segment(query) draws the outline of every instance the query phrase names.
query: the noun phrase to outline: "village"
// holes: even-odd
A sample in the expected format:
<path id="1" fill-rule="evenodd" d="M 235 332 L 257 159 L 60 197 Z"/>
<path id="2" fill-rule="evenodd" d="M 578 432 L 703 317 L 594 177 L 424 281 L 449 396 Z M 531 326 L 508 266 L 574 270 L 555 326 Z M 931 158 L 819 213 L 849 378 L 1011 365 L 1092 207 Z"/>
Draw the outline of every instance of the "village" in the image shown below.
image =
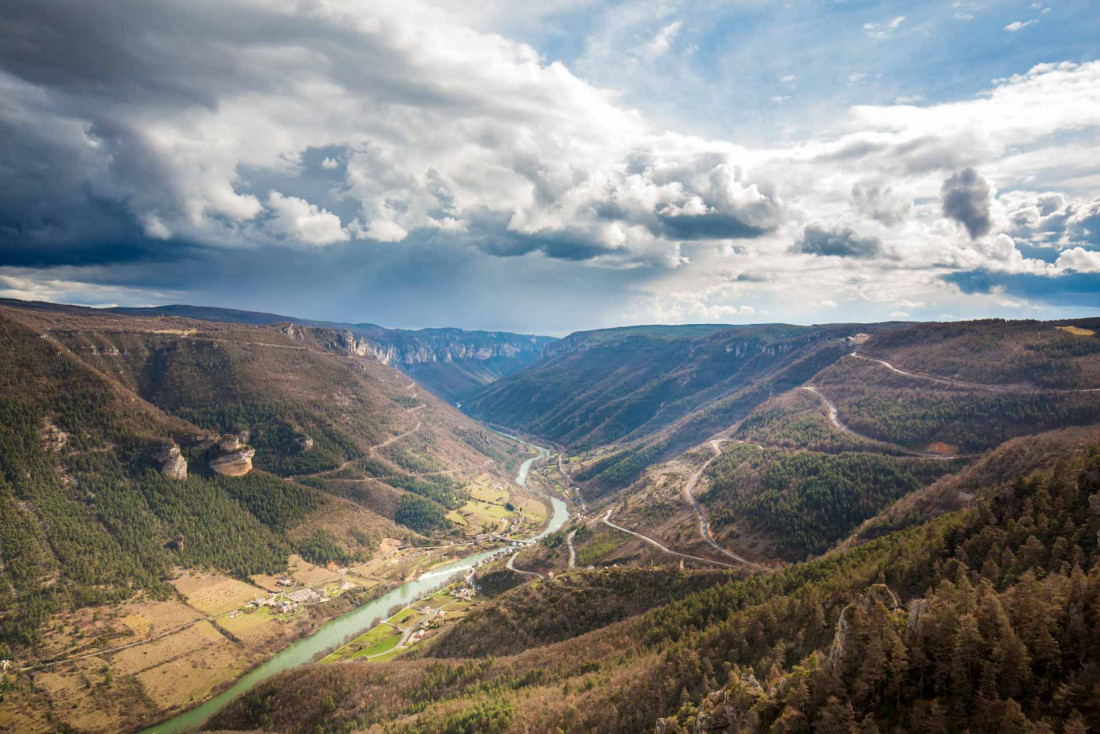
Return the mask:
<path id="1" fill-rule="evenodd" d="M 401 608 L 366 632 L 343 645 L 321 660 L 322 664 L 355 660 L 363 660 L 373 662 L 383 662 L 419 645 L 440 632 L 448 625 L 456 622 L 464 617 L 480 603 L 476 598 L 472 574 L 465 579 L 450 585 L 419 601 Z"/>

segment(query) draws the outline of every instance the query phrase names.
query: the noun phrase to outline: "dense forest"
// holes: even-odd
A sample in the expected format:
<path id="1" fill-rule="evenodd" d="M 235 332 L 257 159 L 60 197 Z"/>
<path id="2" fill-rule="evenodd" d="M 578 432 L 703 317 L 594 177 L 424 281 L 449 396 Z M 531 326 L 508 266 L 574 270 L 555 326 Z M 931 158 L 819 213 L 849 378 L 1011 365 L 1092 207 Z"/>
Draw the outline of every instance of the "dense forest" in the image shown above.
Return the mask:
<path id="1" fill-rule="evenodd" d="M 658 731 L 1086 731 L 1100 724 L 1096 661 L 1100 651 L 1100 566 L 1097 545 L 1100 515 L 1100 450 L 1088 457 L 983 493 L 971 508 L 942 516 L 929 523 L 768 575 L 729 578 L 630 619 L 511 656 L 494 659 L 492 639 L 464 648 L 483 657 L 457 661 L 423 659 L 383 666 L 323 666 L 296 671 L 261 686 L 216 718 L 215 725 L 236 730 L 262 725 L 293 732 L 343 732 L 377 723 L 386 731 L 596 731 L 619 732 Z M 538 583 L 524 593 L 539 595 L 570 620 L 569 577 Z M 511 615 L 502 637 L 545 617 L 542 604 L 518 601 L 500 606 Z M 580 587 L 572 600 L 580 607 L 589 590 Z M 569 629 L 558 627 L 541 634 L 569 636 Z M 438 652 L 450 654 L 445 637 Z M 489 636 L 493 628 L 473 622 Z"/>
<path id="2" fill-rule="evenodd" d="M 957 448 L 961 452 L 985 451 L 1013 437 L 1071 425 L 1090 425 L 1100 421 L 1100 392 L 1048 392 L 1038 391 L 1006 392 L 944 385 L 919 378 L 897 375 L 875 363 L 849 358 L 837 363 L 816 377 L 815 382 L 838 407 L 841 420 L 857 432 L 871 438 L 919 450 L 938 442 Z"/>
<path id="3" fill-rule="evenodd" d="M 787 556 L 796 559 L 819 554 L 862 522 L 901 497 L 958 468 L 958 463 L 927 459 L 905 458 L 866 453 L 825 454 L 820 452 L 764 449 L 744 444 L 734 444 L 726 449 L 706 470 L 712 484 L 699 500 L 708 508 L 712 524 L 717 531 L 737 522 L 745 523 L 744 528 L 763 532 L 777 540 L 779 549 Z"/>

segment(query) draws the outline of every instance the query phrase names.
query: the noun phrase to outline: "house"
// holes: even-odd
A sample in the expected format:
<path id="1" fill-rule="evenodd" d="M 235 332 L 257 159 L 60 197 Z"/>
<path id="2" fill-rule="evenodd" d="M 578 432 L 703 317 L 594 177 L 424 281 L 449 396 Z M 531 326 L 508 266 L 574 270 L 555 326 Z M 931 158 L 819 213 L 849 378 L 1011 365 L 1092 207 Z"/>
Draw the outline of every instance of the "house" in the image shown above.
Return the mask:
<path id="1" fill-rule="evenodd" d="M 317 603 L 323 600 L 322 596 L 310 588 L 306 587 L 287 594 L 286 598 L 291 601 L 297 603 Z"/>

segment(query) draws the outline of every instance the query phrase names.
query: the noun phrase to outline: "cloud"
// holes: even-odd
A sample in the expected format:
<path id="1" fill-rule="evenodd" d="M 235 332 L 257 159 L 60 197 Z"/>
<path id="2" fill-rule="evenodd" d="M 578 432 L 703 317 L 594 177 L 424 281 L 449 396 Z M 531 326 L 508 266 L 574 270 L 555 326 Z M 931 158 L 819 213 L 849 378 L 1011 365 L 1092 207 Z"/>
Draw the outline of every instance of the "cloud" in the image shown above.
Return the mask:
<path id="1" fill-rule="evenodd" d="M 943 211 L 944 215 L 958 222 L 964 226 L 972 239 L 976 239 L 988 233 L 992 226 L 990 210 L 991 186 L 973 168 L 966 168 L 954 174 L 944 181 L 941 192 Z"/>
<path id="2" fill-rule="evenodd" d="M 645 48 L 645 56 L 651 60 L 657 59 L 667 53 L 671 48 L 682 26 L 682 21 L 674 21 L 661 28 L 658 32 Z"/>
<path id="3" fill-rule="evenodd" d="M 889 226 L 894 226 L 906 220 L 910 215 L 913 209 L 912 200 L 897 192 L 888 186 L 883 187 L 875 184 L 865 185 L 857 182 L 852 188 L 852 199 L 854 208 L 860 213 Z"/>
<path id="4" fill-rule="evenodd" d="M 1100 273 L 1100 251 L 1090 251 L 1078 246 L 1064 251 L 1059 256 L 1055 264 L 1057 268 L 1082 273 Z"/>
<path id="5" fill-rule="evenodd" d="M 792 252 L 822 256 L 864 259 L 876 257 L 881 251 L 881 243 L 877 238 L 858 235 L 852 228 L 844 226 L 831 227 L 818 223 L 805 225 L 799 238 L 791 248 Z"/>
<path id="6" fill-rule="evenodd" d="M 946 103 L 900 95 L 894 104 L 855 105 L 842 119 L 799 127 L 800 105 L 811 106 L 823 74 L 848 97 L 886 84 L 857 56 L 819 72 L 784 57 L 761 66 L 758 108 L 792 117 L 775 144 L 706 136 L 692 106 L 664 117 L 643 115 L 620 90 L 599 88 L 583 65 L 550 60 L 570 55 L 551 27 L 573 0 L 511 13 L 503 3 L 402 0 L 284 4 L 232 0 L 201 6 L 154 0 L 119 0 L 105 10 L 72 0 L 17 0 L 4 9 L 8 25 L 35 31 L 0 35 L 0 267 L 35 273 L 35 282 L 88 283 L 87 298 L 132 301 L 208 297 L 274 310 L 298 282 L 325 294 L 325 308 L 372 309 L 395 324 L 407 317 L 392 302 L 423 302 L 413 313 L 423 323 L 432 312 L 484 321 L 502 312 L 535 320 L 621 318 L 619 303 L 641 292 L 661 307 L 640 305 L 629 313 L 665 318 L 747 317 L 746 307 L 794 320 L 816 301 L 839 303 L 837 317 L 856 317 L 868 303 L 882 319 L 905 298 L 928 305 L 912 312 L 974 314 L 945 276 L 952 273 L 1028 274 L 1071 289 L 1098 245 L 1100 214 L 1095 163 L 1100 151 L 1100 62 L 1042 64 Z M 716 55 L 700 38 L 698 63 L 676 53 L 695 24 L 677 5 L 624 3 L 606 11 L 630 16 L 605 58 L 641 80 L 678 86 Z M 514 279 L 528 289 L 550 276 L 576 308 L 555 310 L 548 280 L 541 299 L 522 306 L 523 288 L 503 293 L 494 280 Z M 513 17 L 538 49 L 498 31 Z M 800 90 L 782 105 L 770 105 L 777 81 Z M 579 41 L 586 59 L 599 58 L 600 33 Z M 899 34 L 912 23 L 897 17 L 871 30 Z M 469 291 L 441 285 L 461 271 Z M 976 174 L 968 185 L 964 169 L 980 170 L 1000 191 Z M 295 304 L 316 309 L 305 290 Z M 470 301 L 450 310 L 443 296 Z M 644 64 L 647 44 L 660 64 Z"/>
<path id="7" fill-rule="evenodd" d="M 1036 274 L 999 273 L 981 269 L 947 274 L 942 279 L 955 286 L 965 295 L 1005 293 L 1040 303 L 1056 306 L 1080 308 L 1083 303 L 1095 303 L 1100 294 L 1100 273 L 1070 273 L 1057 278 Z"/>
<path id="8" fill-rule="evenodd" d="M 1031 19 L 1026 21 L 1014 21 L 1004 26 L 1004 30 L 1013 33 L 1017 32 L 1031 25 L 1039 23 L 1038 19 Z"/>
<path id="9" fill-rule="evenodd" d="M 303 199 L 291 196 L 285 196 L 276 191 L 271 191 L 267 200 L 268 206 L 273 213 L 273 229 L 292 239 L 312 245 L 326 245 L 349 240 L 349 234 L 344 229 L 338 216 L 317 207 Z"/>
<path id="10" fill-rule="evenodd" d="M 1082 204 L 1076 207 L 1074 212 L 1067 223 L 1067 237 L 1070 242 L 1084 242 L 1100 246 L 1100 196 L 1086 204 Z"/>
<path id="11" fill-rule="evenodd" d="M 151 239 L 160 240 L 169 240 L 172 236 L 172 232 L 155 214 L 151 213 L 145 216 L 143 220 L 144 227 L 143 228 L 144 234 Z"/>
<path id="12" fill-rule="evenodd" d="M 890 21 L 883 23 L 868 23 L 864 24 L 863 29 L 869 37 L 878 40 L 884 39 L 890 37 L 906 20 L 906 16 L 897 16 Z"/>

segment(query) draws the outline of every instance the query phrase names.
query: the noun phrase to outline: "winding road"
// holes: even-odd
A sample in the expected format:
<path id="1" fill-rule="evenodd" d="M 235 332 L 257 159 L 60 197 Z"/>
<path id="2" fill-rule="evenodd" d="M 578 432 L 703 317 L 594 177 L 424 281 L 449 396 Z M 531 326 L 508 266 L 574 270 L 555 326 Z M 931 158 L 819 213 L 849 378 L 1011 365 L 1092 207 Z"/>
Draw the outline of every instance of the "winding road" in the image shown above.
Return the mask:
<path id="1" fill-rule="evenodd" d="M 533 576 L 542 579 L 546 577 L 542 574 L 537 572 L 520 569 L 515 568 L 514 563 L 515 560 L 518 555 L 519 551 L 515 551 L 510 557 L 506 565 L 508 569 L 516 573 L 520 574 Z"/>
<path id="2" fill-rule="evenodd" d="M 744 565 L 756 568 L 764 567 L 728 550 L 716 542 L 711 533 L 709 522 L 705 510 L 694 495 L 694 488 L 705 470 L 721 453 L 720 444 L 727 439 L 714 439 L 708 443 L 715 454 L 695 471 L 684 486 L 683 493 L 685 499 L 693 508 L 697 516 L 700 536 L 713 548 L 724 555 Z"/>
<path id="3" fill-rule="evenodd" d="M 295 481 L 307 478 L 315 478 L 327 476 L 341 472 L 359 461 L 359 458 L 347 460 L 335 468 L 320 471 L 309 474 L 284 477 L 284 481 Z M 420 430 L 422 426 L 422 421 L 418 416 L 416 424 L 413 428 L 400 434 L 394 436 L 378 444 L 373 445 L 367 450 L 371 457 L 376 457 L 378 450 L 386 447 Z M 424 408 L 426 404 L 420 404 L 406 409 L 406 413 L 413 413 Z M 429 472 L 433 473 L 446 473 L 444 472 Z M 454 470 L 445 470 L 449 472 Z"/>
<path id="4" fill-rule="evenodd" d="M 733 569 L 740 569 L 744 565 L 737 565 L 715 560 L 691 555 L 678 552 L 669 548 L 660 542 L 654 539 L 613 523 L 610 519 L 613 508 L 607 510 L 602 519 L 605 525 L 640 539 L 666 553 L 678 557 Z"/>
<path id="5" fill-rule="evenodd" d="M 804 385 L 799 388 L 815 395 L 823 402 L 827 409 L 830 422 L 838 429 L 860 439 L 872 441 L 881 445 L 885 444 L 907 456 L 943 461 L 964 458 L 972 458 L 981 454 L 967 454 L 963 455 L 920 451 L 904 447 L 893 443 L 887 442 L 858 433 L 839 420 L 837 406 L 814 385 Z"/>
<path id="6" fill-rule="evenodd" d="M 581 516 L 587 515 L 587 506 L 579 486 L 573 486 L 572 489 L 575 492 L 581 507 Z M 558 453 L 557 461 L 559 472 L 568 480 L 566 484 L 573 484 L 573 481 L 571 477 L 564 468 L 562 461 L 562 452 Z"/>
<path id="7" fill-rule="evenodd" d="M 863 355 L 853 352 L 848 356 L 880 365 L 897 374 L 909 377 L 960 388 L 1008 393 L 1085 393 L 1100 392 L 1100 387 L 1094 388 L 1044 388 L 1031 385 L 997 385 L 971 382 L 919 372 L 915 372 L 903 370 L 884 360 Z"/>

